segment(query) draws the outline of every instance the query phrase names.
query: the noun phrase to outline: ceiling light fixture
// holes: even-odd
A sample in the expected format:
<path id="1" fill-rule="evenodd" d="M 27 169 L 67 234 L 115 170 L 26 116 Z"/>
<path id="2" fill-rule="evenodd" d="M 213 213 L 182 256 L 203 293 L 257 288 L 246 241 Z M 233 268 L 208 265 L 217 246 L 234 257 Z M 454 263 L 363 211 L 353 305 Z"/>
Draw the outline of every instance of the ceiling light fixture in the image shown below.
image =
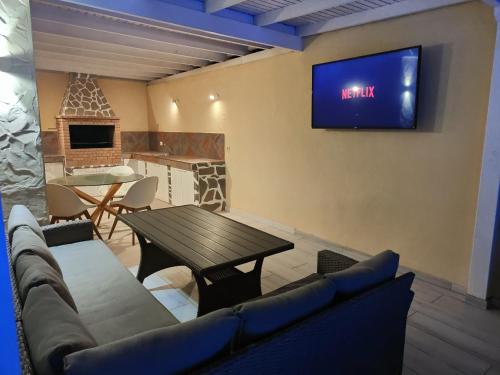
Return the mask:
<path id="1" fill-rule="evenodd" d="M 210 94 L 209 96 L 209 100 L 211 101 L 215 101 L 219 99 L 220 98 L 219 94 L 215 93 L 214 94 Z"/>

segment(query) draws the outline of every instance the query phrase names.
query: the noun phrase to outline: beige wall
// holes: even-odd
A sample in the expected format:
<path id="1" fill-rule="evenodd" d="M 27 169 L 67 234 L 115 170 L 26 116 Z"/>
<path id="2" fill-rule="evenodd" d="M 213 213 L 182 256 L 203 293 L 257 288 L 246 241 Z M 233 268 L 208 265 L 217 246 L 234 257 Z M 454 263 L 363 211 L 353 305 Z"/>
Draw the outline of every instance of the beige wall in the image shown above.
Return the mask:
<path id="1" fill-rule="evenodd" d="M 41 71 L 36 71 L 36 78 L 39 102 L 41 127 L 42 131 L 56 131 L 56 125 L 55 118 L 59 112 L 63 97 L 68 81 L 68 74 L 55 72 Z"/>
<path id="2" fill-rule="evenodd" d="M 99 78 L 98 82 L 105 95 L 118 117 L 120 117 L 121 131 L 149 131 L 148 102 L 146 83 L 138 81 L 104 78 Z M 36 74 L 39 97 L 41 123 L 43 131 L 55 130 L 55 117 L 58 114 L 68 80 L 68 74 L 55 72 L 41 71 L 37 71 Z"/>
<path id="3" fill-rule="evenodd" d="M 479 1 L 453 7 L 326 34 L 310 39 L 304 53 L 293 53 L 154 85 L 148 88 L 155 120 L 161 131 L 222 132 L 226 133 L 230 202 L 231 206 L 280 222 L 339 244 L 373 254 L 388 247 L 400 252 L 402 264 L 462 285 L 466 285 L 472 239 L 483 135 L 486 114 L 495 26 L 491 10 Z M 418 44 L 424 45 L 420 120 L 417 131 L 331 131 L 311 129 L 311 64 L 409 46 Z M 211 104 L 207 98 L 210 92 L 220 93 L 221 100 Z M 172 97 L 180 100 L 178 107 L 171 104 Z"/>

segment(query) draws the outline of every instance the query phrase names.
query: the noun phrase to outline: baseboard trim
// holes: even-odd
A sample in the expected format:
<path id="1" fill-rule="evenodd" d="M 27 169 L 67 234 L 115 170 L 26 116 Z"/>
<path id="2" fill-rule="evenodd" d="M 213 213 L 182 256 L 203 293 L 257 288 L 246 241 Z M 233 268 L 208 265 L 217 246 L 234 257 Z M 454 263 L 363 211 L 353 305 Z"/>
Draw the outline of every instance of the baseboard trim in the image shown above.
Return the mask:
<path id="1" fill-rule="evenodd" d="M 469 294 L 465 294 L 465 302 L 468 304 L 478 308 L 486 310 L 487 309 L 492 308 L 491 299 L 482 299 Z"/>
<path id="2" fill-rule="evenodd" d="M 332 249 L 342 254 L 357 260 L 362 260 L 370 258 L 372 255 L 366 253 L 359 250 L 347 247 L 324 239 L 312 234 L 297 229 L 262 217 L 258 215 L 249 213 L 243 210 L 232 208 L 228 208 L 227 211 L 246 218 L 252 219 L 260 223 L 268 225 L 291 234 L 294 234 L 307 240 L 308 239 L 318 242 L 324 245 L 326 249 Z M 456 284 L 444 279 L 418 271 L 406 266 L 399 266 L 398 273 L 402 273 L 411 272 L 415 273 L 417 279 L 447 290 L 451 291 L 467 298 L 466 287 L 461 285 Z M 475 297 L 471 296 L 477 300 L 474 306 L 480 306 L 487 305 L 487 301 L 480 302 L 481 300 Z"/>
<path id="3" fill-rule="evenodd" d="M 295 234 L 297 230 L 293 227 L 289 226 L 267 219 L 255 214 L 249 213 L 240 209 L 232 208 L 227 207 L 225 211 L 247 218 L 252 219 L 259 222 L 259 223 L 271 226 L 275 228 L 291 234 Z"/>

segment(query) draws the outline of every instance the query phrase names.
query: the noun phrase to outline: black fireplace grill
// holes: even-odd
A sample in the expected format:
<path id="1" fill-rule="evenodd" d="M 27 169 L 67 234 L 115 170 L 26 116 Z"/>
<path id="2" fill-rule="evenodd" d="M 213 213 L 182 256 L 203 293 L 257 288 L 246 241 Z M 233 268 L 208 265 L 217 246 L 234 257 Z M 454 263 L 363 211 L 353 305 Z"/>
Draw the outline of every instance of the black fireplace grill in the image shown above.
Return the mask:
<path id="1" fill-rule="evenodd" d="M 113 148 L 114 130 L 114 125 L 85 125 L 69 124 L 70 144 L 71 149 L 98 148 Z"/>

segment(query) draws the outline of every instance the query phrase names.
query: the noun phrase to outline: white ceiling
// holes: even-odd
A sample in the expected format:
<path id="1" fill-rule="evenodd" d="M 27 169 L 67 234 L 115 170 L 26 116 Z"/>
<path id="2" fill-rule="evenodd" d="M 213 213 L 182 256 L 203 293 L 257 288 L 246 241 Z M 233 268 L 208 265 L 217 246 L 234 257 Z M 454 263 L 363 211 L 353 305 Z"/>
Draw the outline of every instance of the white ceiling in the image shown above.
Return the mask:
<path id="1" fill-rule="evenodd" d="M 99 0 L 31 0 L 33 33 L 36 67 L 45 70 L 87 73 L 104 76 L 150 81 L 244 56 L 255 52 L 277 47 L 293 50 L 302 50 L 302 37 L 464 2 L 469 0 L 249 0 L 137 0 L 133 1 Z"/>

